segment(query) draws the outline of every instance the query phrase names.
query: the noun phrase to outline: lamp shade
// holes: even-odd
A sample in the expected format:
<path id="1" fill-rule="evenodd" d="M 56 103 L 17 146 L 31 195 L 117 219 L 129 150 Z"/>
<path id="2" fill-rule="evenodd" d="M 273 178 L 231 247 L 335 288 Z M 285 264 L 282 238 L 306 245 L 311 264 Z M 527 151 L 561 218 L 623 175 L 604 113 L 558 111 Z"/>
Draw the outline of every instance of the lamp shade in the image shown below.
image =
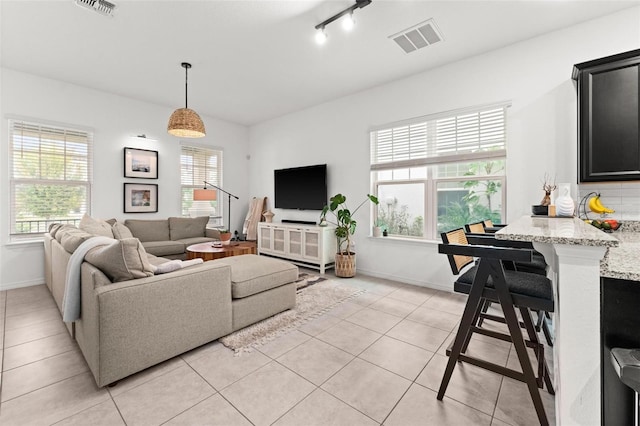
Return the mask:
<path id="1" fill-rule="evenodd" d="M 181 108 L 174 111 L 170 117 L 167 130 L 172 135 L 180 137 L 195 138 L 204 137 L 206 133 L 203 121 L 195 111 L 187 108 Z"/>
<path id="2" fill-rule="evenodd" d="M 216 200 L 217 196 L 217 191 L 213 190 L 205 189 L 194 189 L 193 194 L 193 200 L 196 201 L 212 201 Z"/>

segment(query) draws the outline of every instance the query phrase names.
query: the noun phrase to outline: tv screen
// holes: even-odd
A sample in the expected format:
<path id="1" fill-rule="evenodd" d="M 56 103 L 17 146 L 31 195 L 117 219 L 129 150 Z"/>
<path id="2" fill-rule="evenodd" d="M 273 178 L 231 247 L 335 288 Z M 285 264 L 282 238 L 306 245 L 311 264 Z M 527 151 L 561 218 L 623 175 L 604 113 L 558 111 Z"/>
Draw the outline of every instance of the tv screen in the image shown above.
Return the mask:
<path id="1" fill-rule="evenodd" d="M 314 210 L 322 210 L 327 201 L 326 164 L 275 170 L 274 177 L 275 207 L 285 209 Z"/>

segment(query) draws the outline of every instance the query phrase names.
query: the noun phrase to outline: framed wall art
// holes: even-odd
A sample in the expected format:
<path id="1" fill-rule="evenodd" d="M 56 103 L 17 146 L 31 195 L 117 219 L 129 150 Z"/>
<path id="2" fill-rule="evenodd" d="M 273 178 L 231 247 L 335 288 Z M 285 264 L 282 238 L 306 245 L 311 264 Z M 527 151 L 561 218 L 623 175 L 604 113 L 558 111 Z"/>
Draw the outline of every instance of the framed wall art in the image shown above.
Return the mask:
<path id="1" fill-rule="evenodd" d="M 158 212 L 158 184 L 144 184 L 124 183 L 124 213 L 151 213 Z"/>
<path id="2" fill-rule="evenodd" d="M 126 147 L 124 149 L 124 177 L 133 178 L 154 179 L 158 179 L 158 151 L 148 150 Z"/>

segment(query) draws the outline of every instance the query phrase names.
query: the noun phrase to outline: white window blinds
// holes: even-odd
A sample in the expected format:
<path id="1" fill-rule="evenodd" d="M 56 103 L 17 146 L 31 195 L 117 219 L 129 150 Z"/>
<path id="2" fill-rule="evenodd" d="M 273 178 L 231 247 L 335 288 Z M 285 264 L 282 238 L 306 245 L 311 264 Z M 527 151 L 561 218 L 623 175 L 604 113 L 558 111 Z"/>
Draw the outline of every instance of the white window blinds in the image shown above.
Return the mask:
<path id="1" fill-rule="evenodd" d="M 57 222 L 77 224 L 84 213 L 90 213 L 90 203 L 92 176 L 92 151 L 93 137 L 89 132 L 17 120 L 9 120 L 10 194 L 11 225 L 10 232 L 12 238 L 44 233 L 50 224 Z"/>
<path id="2" fill-rule="evenodd" d="M 380 170 L 401 167 L 411 167 L 439 163 L 444 163 L 495 157 L 504 157 L 506 145 L 506 109 L 508 105 L 495 106 L 429 116 L 381 127 L 371 132 L 371 170 Z"/>
<path id="3" fill-rule="evenodd" d="M 181 148 L 181 160 L 182 212 L 183 216 L 188 216 L 193 203 L 193 189 L 200 189 L 204 188 L 204 181 L 220 187 L 222 187 L 222 161 L 223 151 L 200 146 L 191 146 L 183 145 Z M 221 214 L 222 203 L 213 203 L 218 206 L 216 214 Z M 222 194 L 218 193 L 218 200 Z"/>

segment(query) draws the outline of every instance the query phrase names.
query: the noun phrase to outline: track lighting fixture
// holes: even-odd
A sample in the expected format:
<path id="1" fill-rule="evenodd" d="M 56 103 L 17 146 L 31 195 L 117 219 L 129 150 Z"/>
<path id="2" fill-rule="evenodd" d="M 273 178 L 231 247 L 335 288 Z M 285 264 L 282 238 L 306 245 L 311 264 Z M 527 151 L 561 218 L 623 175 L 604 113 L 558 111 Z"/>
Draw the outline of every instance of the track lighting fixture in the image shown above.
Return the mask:
<path id="1" fill-rule="evenodd" d="M 355 23 L 353 17 L 353 13 L 356 9 L 360 9 L 370 4 L 372 0 L 356 0 L 355 4 L 343 10 L 315 26 L 316 30 L 316 42 L 323 45 L 327 38 L 325 31 L 326 26 L 344 16 L 342 21 L 342 25 L 345 30 L 351 30 Z"/>

